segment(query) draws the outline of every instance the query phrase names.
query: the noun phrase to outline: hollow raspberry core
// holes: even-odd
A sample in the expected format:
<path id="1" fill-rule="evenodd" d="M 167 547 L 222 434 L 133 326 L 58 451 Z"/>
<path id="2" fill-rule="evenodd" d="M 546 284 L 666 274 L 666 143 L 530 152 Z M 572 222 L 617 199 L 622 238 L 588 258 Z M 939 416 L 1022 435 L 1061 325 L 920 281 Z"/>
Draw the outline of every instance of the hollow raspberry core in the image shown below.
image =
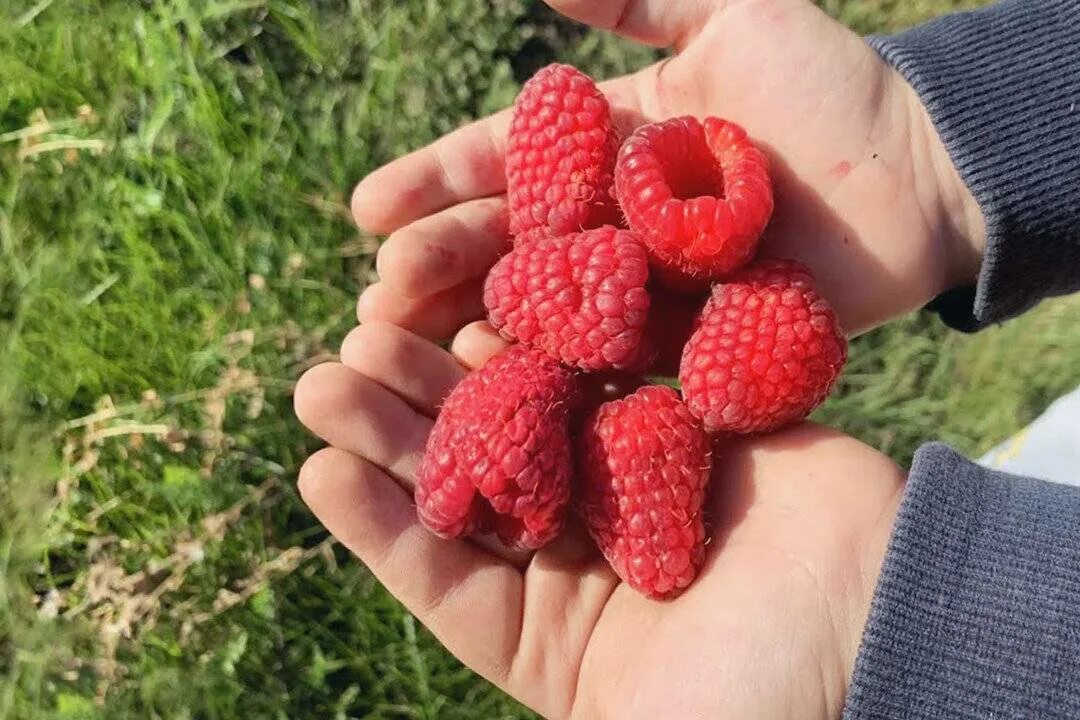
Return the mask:
<path id="1" fill-rule="evenodd" d="M 742 127 L 720 118 L 706 118 L 703 123 L 692 117 L 681 117 L 641 127 L 622 145 L 615 171 L 616 192 L 628 223 L 647 246 L 654 264 L 674 274 L 696 280 L 715 280 L 739 268 L 753 257 L 759 239 L 773 212 L 773 197 L 766 156 L 751 142 Z"/>

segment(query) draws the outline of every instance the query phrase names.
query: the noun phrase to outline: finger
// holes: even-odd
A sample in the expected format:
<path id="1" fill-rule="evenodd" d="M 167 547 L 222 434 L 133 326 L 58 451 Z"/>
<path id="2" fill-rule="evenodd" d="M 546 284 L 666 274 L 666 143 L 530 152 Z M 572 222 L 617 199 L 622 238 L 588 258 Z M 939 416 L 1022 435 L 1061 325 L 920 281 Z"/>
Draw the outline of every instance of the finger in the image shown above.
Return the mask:
<path id="1" fill-rule="evenodd" d="M 703 27 L 716 5 L 715 0 L 683 0 L 675 4 L 667 0 L 615 0 L 599 2 L 595 0 L 544 0 L 548 5 L 562 14 L 596 28 L 610 31 L 642 43 L 663 47 L 683 48 Z"/>
<path id="2" fill-rule="evenodd" d="M 409 224 L 393 233 L 381 247 L 376 261 L 380 279 L 402 297 L 421 298 L 482 277 L 509 245 L 509 222 L 505 197 L 498 197 L 465 202 Z"/>
<path id="3" fill-rule="evenodd" d="M 357 307 L 357 318 L 362 323 L 381 321 L 397 325 L 428 339 L 435 340 L 449 339 L 460 327 L 484 316 L 482 297 L 482 280 L 475 280 L 423 298 L 406 298 L 391 290 L 385 283 L 379 282 L 367 287 L 360 297 Z"/>
<path id="4" fill-rule="evenodd" d="M 440 405 L 452 389 L 466 375 L 466 370 L 450 353 L 412 333 L 389 323 L 377 322 L 358 326 L 349 333 L 342 344 L 340 356 L 344 365 L 380 384 L 403 399 L 423 414 L 434 418 Z"/>
<path id="5" fill-rule="evenodd" d="M 423 148 L 395 160 L 370 174 L 357 185 L 352 196 L 353 215 L 359 226 L 372 233 L 389 234 L 418 219 L 460 203 L 503 193 L 506 188 L 505 167 L 505 148 L 512 110 L 506 109 L 493 115 L 466 125 Z M 640 110 L 638 79 L 649 76 L 639 73 L 604 82 L 598 85 L 614 106 L 634 112 Z"/>
<path id="6" fill-rule="evenodd" d="M 303 424 L 329 444 L 365 458 L 385 470 L 408 488 L 414 485 L 417 468 L 433 423 L 431 419 L 419 413 L 385 387 L 339 363 L 324 363 L 309 370 L 298 381 L 294 396 L 296 414 Z"/>
<path id="7" fill-rule="evenodd" d="M 352 211 L 358 225 L 371 233 L 388 234 L 415 220 L 458 203 L 500 193 L 506 186 L 504 163 L 506 136 L 510 121 L 510 110 L 505 110 L 486 118 L 466 125 L 423 148 L 395 160 L 370 174 L 357 185 L 352 198 Z"/>
<path id="8" fill-rule="evenodd" d="M 477 321 L 463 327 L 454 338 L 451 345 L 451 353 L 464 365 L 469 368 L 474 369 L 481 367 L 492 357 L 505 349 L 510 344 L 486 321 Z"/>
<path id="9" fill-rule="evenodd" d="M 446 541 L 433 536 L 419 522 L 410 496 L 373 464 L 340 449 L 327 448 L 311 456 L 300 471 L 299 488 L 302 498 L 328 530 L 373 571 L 376 577 L 460 660 L 497 684 L 503 683 L 520 636 L 523 583 L 521 574 L 512 566 L 466 541 Z"/>
<path id="10" fill-rule="evenodd" d="M 298 417 L 311 431 L 333 446 L 363 457 L 384 470 L 408 491 L 415 487 L 417 472 L 434 421 L 419 413 L 387 388 L 341 364 L 327 363 L 309 370 L 298 382 L 294 400 Z M 515 565 L 524 566 L 532 554 L 505 548 L 494 535 L 472 538 L 476 543 Z"/>
<path id="11" fill-rule="evenodd" d="M 514 694 L 527 704 L 544 712 L 544 717 L 567 717 L 580 715 L 571 711 L 576 686 L 591 639 L 610 598 L 619 585 L 619 580 L 581 524 L 572 518 L 563 534 L 550 545 L 536 553 L 526 572 L 520 639 L 507 685 L 520 689 Z"/>

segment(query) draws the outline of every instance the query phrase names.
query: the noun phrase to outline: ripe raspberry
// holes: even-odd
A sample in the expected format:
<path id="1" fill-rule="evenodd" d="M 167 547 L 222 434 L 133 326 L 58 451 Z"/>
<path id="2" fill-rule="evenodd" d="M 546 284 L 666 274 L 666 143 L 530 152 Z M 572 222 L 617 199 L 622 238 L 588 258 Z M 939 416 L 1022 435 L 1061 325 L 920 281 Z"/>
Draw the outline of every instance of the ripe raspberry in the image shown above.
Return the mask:
<path id="1" fill-rule="evenodd" d="M 578 394 L 573 373 L 538 351 L 514 345 L 460 382 L 446 400 L 431 432 L 419 470 L 415 496 L 420 520 L 436 534 L 449 538 L 494 530 L 505 544 L 524 549 L 537 549 L 553 539 L 561 530 L 570 490 L 571 466 L 568 425 Z"/>
<path id="2" fill-rule="evenodd" d="M 553 236 L 619 221 L 619 215 L 612 191 L 614 165 L 619 143 L 613 131 L 609 103 L 590 78 L 569 65 L 554 64 L 541 69 L 525 84 L 515 102 L 506 155 L 506 165 L 511 234 L 516 237 L 540 228 Z"/>
<path id="3" fill-rule="evenodd" d="M 773 211 L 773 197 L 766 156 L 750 141 L 745 130 L 733 123 L 709 116 L 703 124 L 693 117 L 680 117 L 641 127 L 620 148 L 615 175 L 616 193 L 631 229 L 638 233 L 658 265 L 688 276 L 690 280 L 714 279 L 732 271 L 750 260 Z"/>
<path id="4" fill-rule="evenodd" d="M 711 462 L 709 439 L 673 389 L 661 386 L 647 386 L 622 399 L 603 404 L 585 424 L 579 444 L 584 486 L 582 510 L 588 529 L 619 577 L 639 592 L 653 598 L 671 598 L 682 592 L 693 580 L 704 557 L 705 532 L 702 515 Z"/>
<path id="5" fill-rule="evenodd" d="M 649 274 L 645 249 L 632 234 L 609 226 L 553 238 L 541 238 L 519 246 L 497 262 L 485 280 L 484 300 L 490 322 L 506 338 L 543 350 L 551 357 L 583 370 L 624 369 L 643 364 L 642 336 L 650 301 L 645 285 Z"/>
<path id="6" fill-rule="evenodd" d="M 685 348 L 679 373 L 686 402 L 692 413 L 703 421 L 708 431 L 767 432 L 806 416 L 825 399 L 846 361 L 847 345 L 832 308 L 816 291 L 810 270 L 791 260 L 763 260 L 743 270 L 728 281 L 716 285 Z"/>

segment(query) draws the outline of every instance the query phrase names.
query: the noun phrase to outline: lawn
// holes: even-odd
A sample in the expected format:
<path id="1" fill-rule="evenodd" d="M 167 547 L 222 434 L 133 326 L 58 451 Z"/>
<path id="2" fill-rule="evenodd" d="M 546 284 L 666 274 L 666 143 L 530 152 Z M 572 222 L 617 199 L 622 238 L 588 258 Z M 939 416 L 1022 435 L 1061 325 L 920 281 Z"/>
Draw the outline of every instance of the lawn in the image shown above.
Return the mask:
<path id="1" fill-rule="evenodd" d="M 319 445 L 292 419 L 290 389 L 302 370 L 331 355 L 353 321 L 354 298 L 371 277 L 378 240 L 352 228 L 345 205 L 351 184 L 377 165 L 474 117 L 509 103 L 523 78 L 553 58 L 573 62 L 603 77 L 637 67 L 656 54 L 561 22 L 537 2 L 445 0 L 8 0 L 0 10 L 0 571 L 0 718 L 520 718 L 530 714 L 463 668 L 351 558 L 331 541 L 299 501 L 293 484 L 302 459 Z M 969 338 L 947 331 L 932 315 L 916 314 L 857 340 L 840 392 L 818 415 L 902 461 L 925 439 L 943 438 L 967 453 L 980 453 L 1036 416 L 1057 395 L 1080 384 L 1080 302 L 1060 299 L 1017 321 Z M 829 0 L 824 7 L 862 32 L 893 30 L 965 4 L 946 0 Z"/>

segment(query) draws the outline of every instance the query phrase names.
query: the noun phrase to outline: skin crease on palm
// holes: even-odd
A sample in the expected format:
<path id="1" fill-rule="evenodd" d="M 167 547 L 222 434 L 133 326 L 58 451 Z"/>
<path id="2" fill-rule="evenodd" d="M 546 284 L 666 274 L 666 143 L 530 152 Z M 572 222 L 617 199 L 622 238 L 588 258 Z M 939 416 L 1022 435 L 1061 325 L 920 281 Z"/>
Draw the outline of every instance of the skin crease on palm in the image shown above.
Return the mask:
<path id="1" fill-rule="evenodd" d="M 377 258 L 381 281 L 365 290 L 357 308 L 361 324 L 344 341 L 339 362 L 316 366 L 301 378 L 294 395 L 298 416 L 331 446 L 311 456 L 300 474 L 300 492 L 315 514 L 463 662 L 547 718 L 838 718 L 903 486 L 904 471 L 875 450 L 832 430 L 806 423 L 766 437 L 725 441 L 715 449 L 708 556 L 697 581 L 674 602 L 650 602 L 618 582 L 575 520 L 558 542 L 531 556 L 512 554 L 488 541 L 440 541 L 419 525 L 410 495 L 416 469 L 439 404 L 456 382 L 505 345 L 481 318 L 480 287 L 484 274 L 508 243 L 502 153 L 509 116 L 505 113 L 474 123 L 373 173 L 358 186 L 352 205 L 359 225 L 371 232 L 389 234 Z M 764 253 L 799 258 L 811 266 L 849 334 L 863 331 L 922 304 L 942 290 L 973 279 L 981 252 L 984 223 L 912 90 L 859 39 L 803 0 L 550 0 L 555 9 L 593 26 L 679 51 L 658 65 L 603 84 L 625 125 L 677 115 L 719 115 L 742 123 L 772 156 L 778 210 L 764 241 Z M 431 341 L 454 337 L 449 353 Z"/>

